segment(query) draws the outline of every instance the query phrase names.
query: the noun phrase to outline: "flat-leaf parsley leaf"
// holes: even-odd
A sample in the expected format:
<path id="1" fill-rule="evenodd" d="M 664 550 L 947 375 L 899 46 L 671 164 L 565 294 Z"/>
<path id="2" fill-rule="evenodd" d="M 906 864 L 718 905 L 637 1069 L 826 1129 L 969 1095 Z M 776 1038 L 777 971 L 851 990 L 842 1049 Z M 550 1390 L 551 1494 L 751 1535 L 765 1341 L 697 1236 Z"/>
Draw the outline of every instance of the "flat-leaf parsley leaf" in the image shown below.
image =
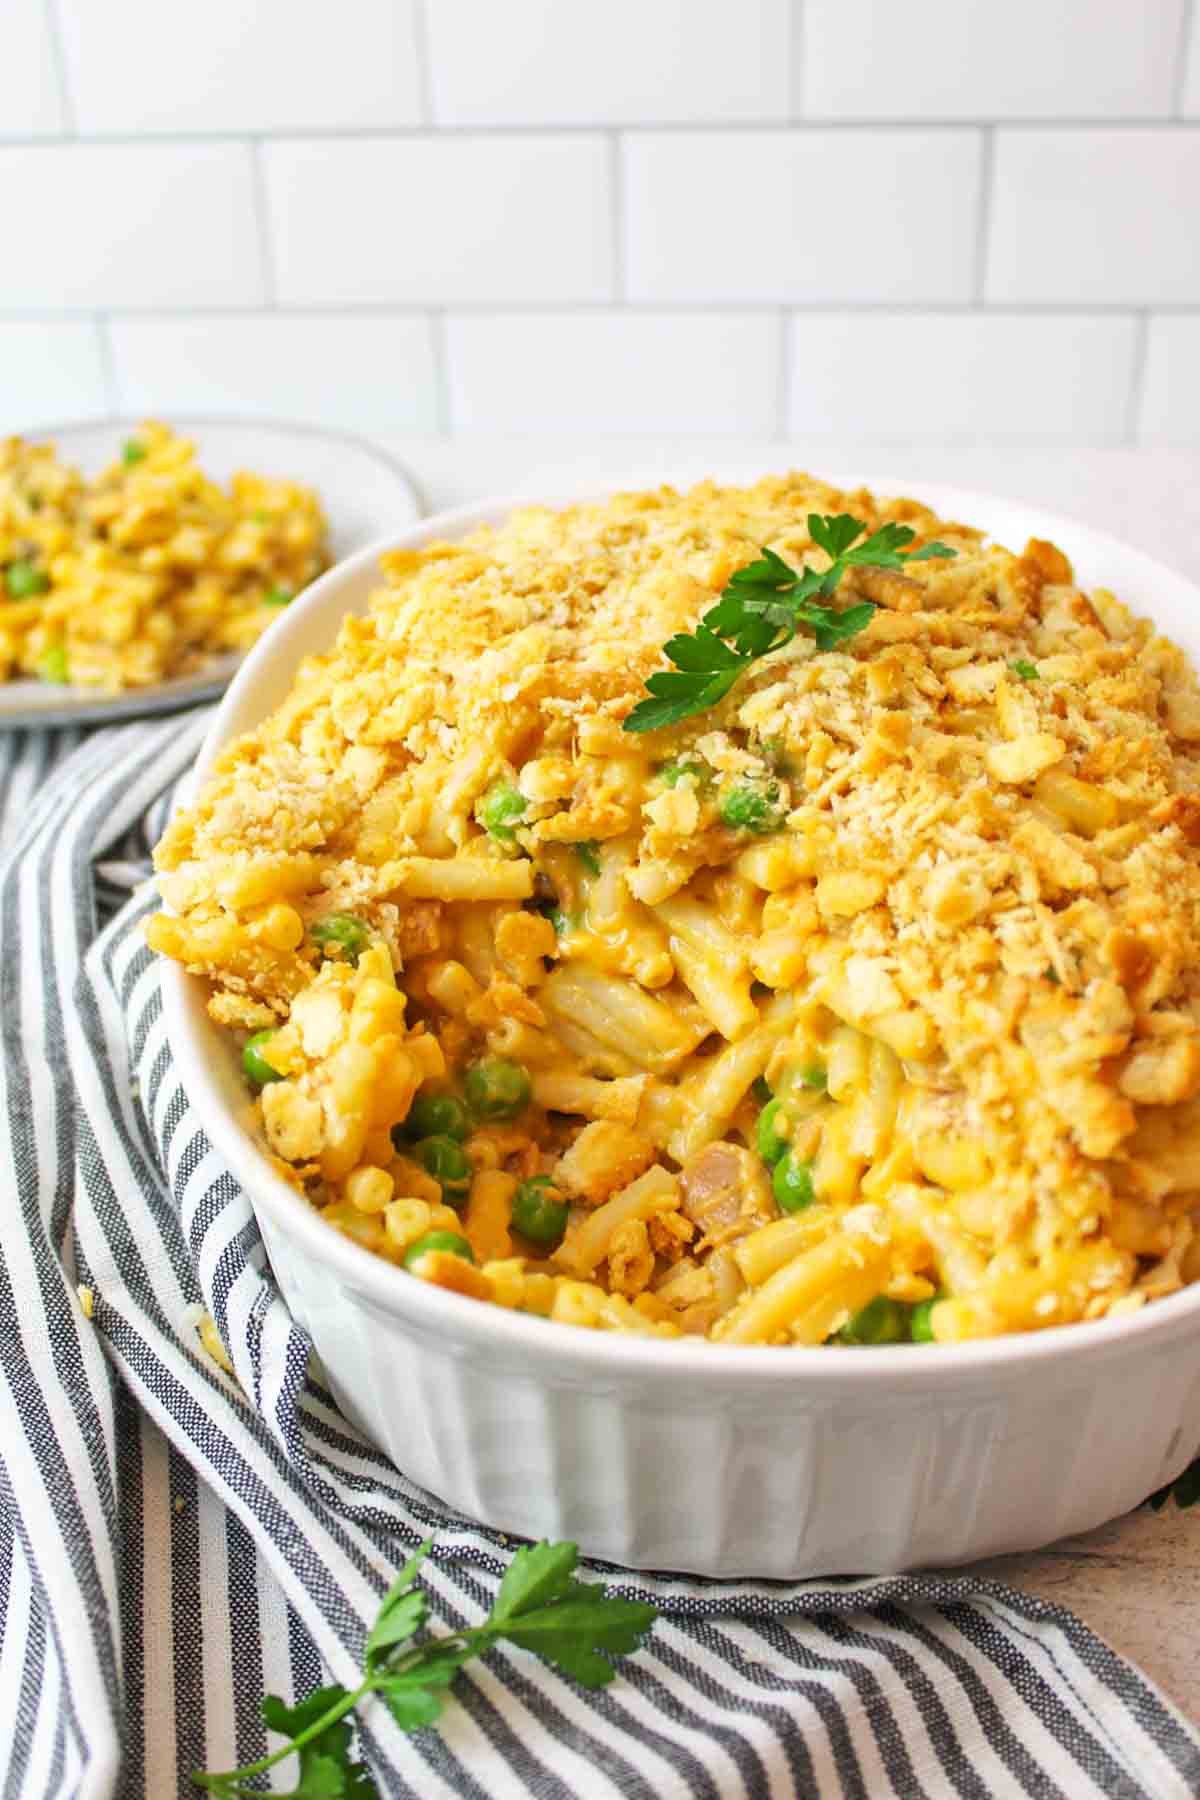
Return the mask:
<path id="1" fill-rule="evenodd" d="M 352 1691 L 338 1684 L 319 1689 L 291 1707 L 272 1694 L 260 1703 L 264 1723 L 289 1741 L 255 1763 L 224 1773 L 195 1773 L 194 1782 L 222 1800 L 242 1800 L 263 1790 L 245 1785 L 294 1753 L 299 1760 L 297 1785 L 290 1791 L 290 1800 L 380 1800 L 367 1766 L 350 1758 L 353 1728 L 347 1716 L 368 1697 L 378 1696 L 402 1730 L 415 1731 L 435 1723 L 443 1707 L 443 1694 L 464 1664 L 502 1639 L 529 1649 L 586 1687 L 601 1687 L 615 1677 L 614 1657 L 634 1652 L 656 1618 L 653 1605 L 607 1594 L 601 1584 L 575 1580 L 578 1551 L 574 1542 L 541 1543 L 518 1550 L 506 1572 L 491 1613 L 480 1626 L 413 1643 L 427 1616 L 427 1599 L 416 1577 L 431 1544 L 427 1540 L 404 1566 L 382 1602 L 366 1644 L 364 1680 Z"/>
<path id="2" fill-rule="evenodd" d="M 828 569 L 794 568 L 767 546 L 759 558 L 737 571 L 692 634 L 675 634 L 663 647 L 672 669 L 653 672 L 645 683 L 651 698 L 639 702 L 624 721 L 624 730 L 637 733 L 664 728 L 718 704 L 756 660 L 791 641 L 802 628 L 812 633 L 818 652 L 830 651 L 865 629 L 876 609 L 873 602 L 862 602 L 840 610 L 828 603 L 846 569 L 863 565 L 898 571 L 908 562 L 953 557 L 958 553 L 937 541 L 908 552 L 914 530 L 890 521 L 862 541 L 868 526 L 850 515 L 811 515 L 807 520 L 812 541 L 831 558 Z"/>

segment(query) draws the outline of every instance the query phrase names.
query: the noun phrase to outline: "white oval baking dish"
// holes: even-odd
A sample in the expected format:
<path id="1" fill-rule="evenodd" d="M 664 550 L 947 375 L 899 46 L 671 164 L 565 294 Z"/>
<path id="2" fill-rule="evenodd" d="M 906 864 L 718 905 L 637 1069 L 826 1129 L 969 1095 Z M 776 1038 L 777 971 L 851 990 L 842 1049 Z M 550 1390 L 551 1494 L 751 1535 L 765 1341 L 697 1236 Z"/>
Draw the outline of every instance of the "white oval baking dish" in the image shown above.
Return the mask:
<path id="1" fill-rule="evenodd" d="M 956 1346 L 904 1346 L 837 1353 L 622 1338 L 514 1314 L 416 1282 L 340 1235 L 279 1177 L 245 1127 L 246 1097 L 232 1045 L 206 1018 L 202 983 L 164 960 L 162 979 L 168 1029 L 182 1081 L 212 1141 L 250 1197 L 285 1301 L 311 1336 L 342 1409 L 414 1480 L 475 1519 L 519 1535 L 573 1538 L 589 1554 L 636 1567 L 780 1578 L 945 1565 L 1040 1545 L 1112 1519 L 1182 1470 L 1200 1442 L 1200 1285 L 1126 1318 Z M 223 701 L 196 766 L 199 784 L 221 748 L 283 700 L 301 658 L 328 646 L 344 613 L 365 610 L 380 551 L 455 535 L 500 518 L 523 500 L 493 500 L 428 519 L 354 555 L 314 584 L 251 654 Z M 1081 584 L 1110 586 L 1200 659 L 1200 588 L 1106 534 L 1031 507 L 930 483 L 915 488 L 923 501 L 1018 548 L 1031 535 L 1054 539 L 1072 557 Z M 903 479 L 832 473 L 829 479 L 886 493 L 910 492 Z M 643 484 L 635 473 L 546 501 L 551 505 Z M 716 468 L 720 480 L 751 481 L 763 470 Z"/>

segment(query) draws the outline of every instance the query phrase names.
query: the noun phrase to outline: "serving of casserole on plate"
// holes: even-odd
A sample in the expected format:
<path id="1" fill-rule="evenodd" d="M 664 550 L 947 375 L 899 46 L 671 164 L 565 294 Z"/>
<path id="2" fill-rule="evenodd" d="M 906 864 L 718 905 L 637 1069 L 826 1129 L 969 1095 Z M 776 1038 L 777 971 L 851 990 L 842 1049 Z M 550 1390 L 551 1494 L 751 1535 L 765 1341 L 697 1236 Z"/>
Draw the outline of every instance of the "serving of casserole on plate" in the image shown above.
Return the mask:
<path id="1" fill-rule="evenodd" d="M 328 564 L 327 527 L 316 492 L 295 482 L 241 470 L 225 490 L 199 467 L 193 442 L 150 420 L 123 441 L 119 458 L 90 480 L 59 457 L 54 446 L 10 438 L 0 443 L 0 560 L 6 604 L 0 617 L 0 676 L 35 675 L 50 682 L 118 692 L 191 672 L 221 653 L 247 648 L 267 628 L 273 607 L 285 605 Z"/>
<path id="2" fill-rule="evenodd" d="M 367 619 L 348 618 L 331 653 L 302 667 L 290 697 L 223 762 L 158 851 L 166 913 L 151 923 L 152 942 L 210 981 L 210 1014 L 241 1037 L 261 1130 L 278 1166 L 339 1231 L 418 1277 L 475 1298 L 581 1325 L 742 1345 L 956 1341 L 1128 1313 L 1200 1275 L 1193 1243 L 1200 1077 L 1200 696 L 1185 656 L 1103 590 L 1081 591 L 1063 552 L 1037 539 L 1016 555 L 908 500 L 883 501 L 794 475 L 737 487 L 635 493 L 558 512 L 533 507 L 460 540 L 387 555 Z"/>
<path id="3" fill-rule="evenodd" d="M 302 426 L 175 418 L 168 424 L 128 420 L 66 426 L 0 441 L 0 727 L 105 721 L 175 708 L 222 692 L 249 647 L 328 563 L 417 515 L 417 500 L 405 476 L 385 456 L 355 439 Z"/>

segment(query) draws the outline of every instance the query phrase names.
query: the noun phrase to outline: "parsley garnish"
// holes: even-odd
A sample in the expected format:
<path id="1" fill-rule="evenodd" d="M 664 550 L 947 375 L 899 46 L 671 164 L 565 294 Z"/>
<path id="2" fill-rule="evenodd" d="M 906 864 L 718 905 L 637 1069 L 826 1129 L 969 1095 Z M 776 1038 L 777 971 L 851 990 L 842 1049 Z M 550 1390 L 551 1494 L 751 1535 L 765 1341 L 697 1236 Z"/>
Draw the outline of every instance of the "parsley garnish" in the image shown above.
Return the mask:
<path id="1" fill-rule="evenodd" d="M 1040 680 L 1039 672 L 1036 665 L 1028 659 L 1019 658 L 1013 660 L 1009 666 L 1022 681 Z"/>
<path id="2" fill-rule="evenodd" d="M 827 603 L 847 568 L 859 565 L 898 570 L 910 561 L 953 557 L 958 553 L 936 542 L 905 553 L 915 534 L 912 529 L 889 521 L 860 544 L 867 524 L 845 515 L 809 515 L 808 528 L 814 542 L 832 558 L 828 570 L 795 569 L 767 547 L 760 558 L 737 571 L 693 634 L 678 634 L 665 644 L 664 653 L 675 668 L 653 673 L 645 684 L 652 698 L 639 702 L 624 721 L 624 730 L 638 733 L 663 728 L 715 705 L 729 693 L 742 673 L 761 657 L 791 641 L 802 627 L 811 631 L 819 652 L 830 651 L 865 628 L 877 608 L 869 601 L 838 610 Z"/>
<path id="3" fill-rule="evenodd" d="M 276 1696 L 267 1696 L 260 1705 L 265 1724 L 290 1741 L 255 1763 L 227 1773 L 194 1773 L 194 1782 L 224 1800 L 261 1794 L 261 1788 L 244 1785 L 292 1754 L 299 1757 L 298 1783 L 288 1800 L 380 1800 L 366 1765 L 349 1757 L 353 1727 L 346 1716 L 371 1695 L 380 1697 L 401 1729 L 411 1732 L 434 1723 L 442 1710 L 443 1694 L 463 1665 L 502 1639 L 530 1650 L 585 1687 L 598 1688 L 614 1679 L 614 1657 L 635 1651 L 657 1615 L 652 1605 L 606 1594 L 601 1584 L 576 1581 L 577 1546 L 570 1542 L 542 1542 L 519 1550 L 506 1571 L 490 1614 L 481 1626 L 413 1643 L 427 1616 L 427 1599 L 415 1576 L 432 1544 L 428 1539 L 405 1565 L 383 1601 L 366 1643 L 364 1680 L 352 1691 L 338 1685 L 321 1688 L 290 1708 Z"/>

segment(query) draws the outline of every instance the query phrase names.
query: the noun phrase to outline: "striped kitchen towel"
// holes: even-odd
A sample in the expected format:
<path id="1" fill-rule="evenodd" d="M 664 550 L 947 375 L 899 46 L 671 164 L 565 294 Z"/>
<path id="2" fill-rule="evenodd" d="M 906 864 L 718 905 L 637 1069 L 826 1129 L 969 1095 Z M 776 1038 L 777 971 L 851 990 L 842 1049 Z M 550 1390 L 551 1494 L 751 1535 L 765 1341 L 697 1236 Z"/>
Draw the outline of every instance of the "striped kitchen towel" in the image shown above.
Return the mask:
<path id="1" fill-rule="evenodd" d="M 0 887 L 4 1227 L 0 1239 L 0 1786 L 5 1797 L 156 1800 L 193 1793 L 191 1771 L 246 1763 L 266 1749 L 257 1700 L 267 1690 L 291 1700 L 327 1679 L 352 1683 L 379 1596 L 417 1540 L 436 1536 L 427 1578 L 435 1629 L 477 1622 L 489 1607 L 509 1546 L 418 1490 L 339 1416 L 275 1287 L 247 1201 L 209 1146 L 179 1085 L 162 1027 L 157 972 L 142 939 L 149 851 L 208 723 L 203 713 L 75 735 L 10 736 L 0 743 L 0 791 L 8 797 Z M 715 1582 L 605 1570 L 606 1579 L 662 1609 L 651 1638 L 606 1691 L 585 1692 L 523 1652 L 498 1647 L 459 1678 L 440 1726 L 405 1737 L 379 1705 L 362 1717 L 359 1744 L 382 1795 L 556 1800 L 736 1796 L 1036 1796 L 1061 1800 L 1181 1800 L 1200 1791 L 1200 1737 L 1150 1684 L 1066 1612 L 992 1583 L 951 1575 L 796 1584 Z M 231 1350 L 236 1381 L 204 1353 L 195 1326 L 209 1310 Z M 94 1296 L 89 1319 L 76 1288 Z"/>

